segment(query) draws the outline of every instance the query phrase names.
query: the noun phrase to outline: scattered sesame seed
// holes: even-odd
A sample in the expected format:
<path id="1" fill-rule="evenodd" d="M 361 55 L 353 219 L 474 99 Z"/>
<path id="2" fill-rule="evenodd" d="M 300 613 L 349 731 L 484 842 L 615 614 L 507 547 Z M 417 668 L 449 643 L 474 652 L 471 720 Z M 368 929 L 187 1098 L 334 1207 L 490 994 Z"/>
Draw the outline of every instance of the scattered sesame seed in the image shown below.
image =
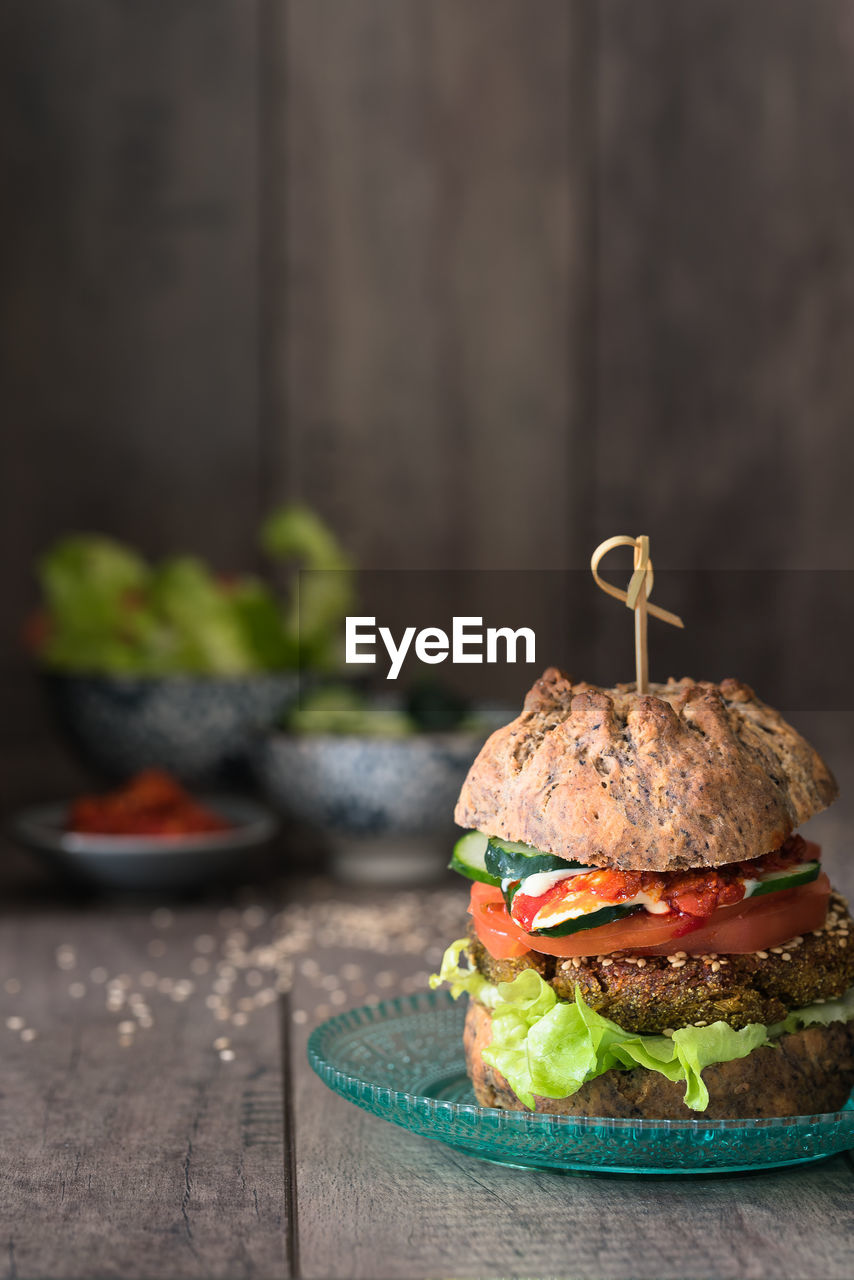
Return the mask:
<path id="1" fill-rule="evenodd" d="M 136 1029 L 136 1024 L 132 1021 L 124 1021 L 118 1024 L 118 1032 L 124 1035 L 130 1035 L 134 1033 Z"/>
<path id="2" fill-rule="evenodd" d="M 720 970 L 721 966 L 718 961 L 714 961 L 711 965 L 712 972 L 717 972 Z"/>
<path id="3" fill-rule="evenodd" d="M 674 1029 L 669 1027 L 662 1030 L 661 1034 L 668 1037 L 672 1037 L 674 1033 Z"/>
<path id="4" fill-rule="evenodd" d="M 306 1011 L 299 1009 L 293 1011 L 292 1016 L 292 1021 L 298 1025 L 306 1024 L 308 1016 Z"/>
<path id="5" fill-rule="evenodd" d="M 765 959 L 769 958 L 769 953 L 764 950 L 757 950 L 754 954 L 761 959 Z"/>
<path id="6" fill-rule="evenodd" d="M 609 958 L 603 958 L 601 962 L 602 967 L 608 967 L 613 964 L 613 960 Z"/>
<path id="7" fill-rule="evenodd" d="M 790 952 L 787 951 L 782 953 L 782 957 L 781 957 L 783 961 L 791 961 L 792 957 Z"/>
<path id="8" fill-rule="evenodd" d="M 255 1007 L 255 1002 L 253 997 L 241 997 L 237 1002 L 237 1009 L 246 1012 L 252 1011 Z"/>
<path id="9" fill-rule="evenodd" d="M 634 961 L 638 967 L 645 967 L 647 962 L 643 957 L 639 957 Z"/>
<path id="10" fill-rule="evenodd" d="M 684 967 L 686 963 L 686 959 L 678 959 L 671 962 L 671 967 L 677 968 Z"/>
<path id="11" fill-rule="evenodd" d="M 234 1060 L 236 1055 L 234 1051 L 230 1049 L 222 1049 L 219 1054 L 220 1059 L 225 1062 L 229 1062 Z"/>
<path id="12" fill-rule="evenodd" d="M 329 1017 L 332 1011 L 330 1006 L 322 1002 L 321 1004 L 317 1005 L 314 1011 L 314 1014 L 317 1019 L 324 1019 Z"/>
<path id="13" fill-rule="evenodd" d="M 214 1012 L 214 1016 L 217 1021 L 228 1021 L 231 1015 L 228 1007 L 220 1006 Z"/>
<path id="14" fill-rule="evenodd" d="M 89 976 L 92 983 L 100 985 L 106 982 L 108 975 L 107 969 L 101 966 L 97 966 L 91 970 Z"/>
<path id="15" fill-rule="evenodd" d="M 66 944 L 56 948 L 56 962 L 58 967 L 63 970 L 70 970 L 76 967 L 76 954 L 73 947 Z"/>
<path id="16" fill-rule="evenodd" d="M 69 985 L 68 992 L 70 997 L 76 999 L 84 997 L 86 993 L 86 986 L 81 982 L 74 982 Z"/>
<path id="17" fill-rule="evenodd" d="M 134 1037 L 131 1035 L 120 1035 L 118 1038 L 118 1042 L 121 1047 L 130 1047 L 134 1042 Z"/>
<path id="18" fill-rule="evenodd" d="M 157 990 L 162 994 L 171 994 L 174 984 L 172 979 L 168 977 L 164 977 L 159 980 L 157 986 Z"/>
<path id="19" fill-rule="evenodd" d="M 339 989 L 334 991 L 330 995 L 330 1000 L 333 1005 L 340 1005 L 345 1003 L 347 999 L 346 993 L 343 990 Z"/>
<path id="20" fill-rule="evenodd" d="M 248 1021 L 248 1015 L 244 1012 L 240 1011 L 234 1013 L 232 1016 L 231 1021 L 233 1025 L 241 1027 L 247 1025 Z"/>
<path id="21" fill-rule="evenodd" d="M 693 1025 L 698 1028 L 704 1027 L 708 1025 L 706 1021 L 701 1020 L 700 1021 L 696 1021 Z"/>
<path id="22" fill-rule="evenodd" d="M 841 948 L 845 948 L 847 945 L 847 939 L 843 938 L 839 940 L 838 944 Z"/>
<path id="23" fill-rule="evenodd" d="M 219 1007 L 222 1002 L 217 995 L 208 995 L 205 1000 L 205 1004 L 207 1008 L 213 1010 Z"/>
<path id="24" fill-rule="evenodd" d="M 784 949 L 782 946 L 771 947 L 771 952 L 774 954 L 782 954 Z"/>
<path id="25" fill-rule="evenodd" d="M 678 951 L 674 953 L 678 959 L 687 959 L 687 953 L 684 951 Z"/>
<path id="26" fill-rule="evenodd" d="M 217 1050 L 226 1049 L 230 1047 L 230 1041 L 228 1037 L 224 1036 L 220 1036 L 215 1039 L 212 1046 Z"/>
<path id="27" fill-rule="evenodd" d="M 362 973 L 362 968 L 359 964 L 349 963 L 342 966 L 341 973 L 342 977 L 348 981 L 352 981 L 361 977 Z"/>
<path id="28" fill-rule="evenodd" d="M 25 1025 L 25 1021 L 23 1017 L 17 1016 L 11 1016 L 6 1019 L 6 1025 L 9 1030 L 15 1031 L 19 1031 L 23 1029 Z"/>
<path id="29" fill-rule="evenodd" d="M 20 1036 L 21 1040 L 25 1042 L 30 1042 L 36 1039 L 39 1033 L 33 1028 L 25 1028 L 21 1031 Z"/>

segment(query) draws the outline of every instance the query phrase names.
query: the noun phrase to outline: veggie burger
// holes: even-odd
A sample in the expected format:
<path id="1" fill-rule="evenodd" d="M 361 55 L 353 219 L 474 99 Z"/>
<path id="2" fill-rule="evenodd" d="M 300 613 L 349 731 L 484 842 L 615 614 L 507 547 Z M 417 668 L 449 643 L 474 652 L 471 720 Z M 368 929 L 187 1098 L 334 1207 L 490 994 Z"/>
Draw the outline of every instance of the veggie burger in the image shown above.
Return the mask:
<path id="1" fill-rule="evenodd" d="M 819 847 L 795 833 L 797 827 L 837 798 L 836 781 L 818 754 L 782 717 L 735 679 L 716 684 L 672 679 L 641 696 L 629 684 L 606 690 L 572 680 L 552 668 L 532 687 L 519 718 L 490 736 L 468 774 L 454 816 L 469 832 L 456 845 L 452 866 L 471 881 L 469 937 L 452 944 L 433 983 L 449 982 L 453 995 L 470 994 L 465 1030 L 466 1057 L 476 1096 L 481 1105 L 579 1115 L 676 1118 L 702 1112 L 713 1118 L 808 1114 L 841 1108 L 854 1083 L 854 928 L 846 905 L 821 869 Z"/>

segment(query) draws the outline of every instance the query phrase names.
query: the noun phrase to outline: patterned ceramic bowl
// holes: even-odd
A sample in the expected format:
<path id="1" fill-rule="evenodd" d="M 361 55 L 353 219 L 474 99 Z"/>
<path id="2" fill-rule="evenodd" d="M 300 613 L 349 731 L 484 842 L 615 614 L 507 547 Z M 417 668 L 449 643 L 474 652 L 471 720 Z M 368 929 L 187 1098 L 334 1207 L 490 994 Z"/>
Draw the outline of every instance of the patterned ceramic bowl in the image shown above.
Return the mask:
<path id="1" fill-rule="evenodd" d="M 453 809 L 466 773 L 487 735 L 487 730 L 477 733 L 414 734 L 403 738 L 321 734 L 311 735 L 273 733 L 262 740 L 255 758 L 256 779 L 269 804 L 285 816 L 296 819 L 322 835 L 331 856 L 332 870 L 338 877 L 355 883 L 414 882 L 435 876 L 447 864 L 455 835 Z"/>
<path id="2" fill-rule="evenodd" d="M 174 676 L 166 677 L 130 677 L 47 673 L 45 679 L 54 714 L 65 735 L 87 765 L 108 778 L 122 780 L 147 767 L 160 766 L 187 783 L 239 782 L 258 734 L 275 723 L 297 695 L 298 677 L 293 673 L 274 673 L 235 677 Z"/>

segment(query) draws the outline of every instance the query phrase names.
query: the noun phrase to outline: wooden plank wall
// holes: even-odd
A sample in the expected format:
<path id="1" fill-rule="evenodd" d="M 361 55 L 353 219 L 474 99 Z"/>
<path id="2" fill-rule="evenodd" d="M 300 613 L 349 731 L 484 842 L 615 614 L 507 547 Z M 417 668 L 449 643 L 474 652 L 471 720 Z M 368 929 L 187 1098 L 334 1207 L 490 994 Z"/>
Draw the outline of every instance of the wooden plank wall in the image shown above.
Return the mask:
<path id="1" fill-rule="evenodd" d="M 71 525 L 100 526 L 154 551 L 195 547 L 228 569 L 252 562 L 258 512 L 283 495 L 308 499 L 335 523 L 365 566 L 391 568 L 580 568 L 596 540 L 619 529 L 649 529 L 660 566 L 853 568 L 851 477 L 854 394 L 854 94 L 854 14 L 846 0 L 694 0 L 544 0 L 533 9 L 524 0 L 96 0 L 9 0 L 0 14 L 0 279 L 4 497 L 0 510 L 6 589 L 0 680 L 10 710 L 0 720 L 1 754 L 14 759 L 8 793 L 37 789 L 47 741 L 15 632 L 33 597 L 29 566 L 36 551 Z M 728 601 L 745 605 L 738 643 L 746 661 L 790 688 L 817 648 L 813 577 L 801 575 L 795 595 L 745 579 Z M 698 582 L 688 601 L 696 635 L 719 619 L 722 600 Z"/>
<path id="2" fill-rule="evenodd" d="M 0 655 L 2 795 L 10 804 L 71 782 L 70 761 L 55 745 L 19 642 L 21 621 L 34 602 L 33 557 L 61 533 L 73 529 L 102 530 L 133 541 L 152 554 L 196 548 L 232 571 L 254 560 L 261 463 L 258 412 L 258 246 L 257 7 L 229 0 L 148 0 L 143 6 L 106 0 L 13 0 L 0 9 L 0 359 L 3 497 L 0 516 L 4 593 Z"/>

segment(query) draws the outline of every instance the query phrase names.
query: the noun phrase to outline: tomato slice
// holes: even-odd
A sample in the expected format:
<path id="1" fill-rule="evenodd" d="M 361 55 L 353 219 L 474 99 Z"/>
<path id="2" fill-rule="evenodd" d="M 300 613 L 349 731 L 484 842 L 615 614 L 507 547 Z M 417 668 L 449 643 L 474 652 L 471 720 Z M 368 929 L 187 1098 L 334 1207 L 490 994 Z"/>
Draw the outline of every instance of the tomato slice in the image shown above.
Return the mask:
<path id="1" fill-rule="evenodd" d="M 500 888 L 477 882 L 472 882 L 469 912 L 473 916 L 474 929 L 479 939 L 492 956 L 499 960 L 516 958 L 531 951 L 533 940 L 509 917 Z"/>
<path id="2" fill-rule="evenodd" d="M 516 958 L 529 951 L 561 957 L 603 955 L 620 949 L 650 955 L 683 951 L 689 954 L 745 954 L 774 947 L 797 935 L 821 927 L 826 917 L 830 888 L 828 877 L 822 873 L 816 880 L 795 889 L 782 890 L 721 907 L 695 929 L 686 917 L 658 916 L 642 911 L 615 922 L 560 938 L 538 937 L 526 933 L 509 918 L 499 888 L 473 883 L 470 909 L 478 938 L 495 959 Z"/>
<path id="3" fill-rule="evenodd" d="M 777 946 L 796 936 L 821 927 L 826 918 L 831 887 L 827 874 L 821 874 L 816 880 L 795 889 L 778 891 L 720 908 L 698 929 L 676 940 L 676 948 L 692 955 L 712 951 L 722 954 L 745 954 Z M 645 954 L 666 954 L 669 948 L 666 944 L 641 948 Z"/>

